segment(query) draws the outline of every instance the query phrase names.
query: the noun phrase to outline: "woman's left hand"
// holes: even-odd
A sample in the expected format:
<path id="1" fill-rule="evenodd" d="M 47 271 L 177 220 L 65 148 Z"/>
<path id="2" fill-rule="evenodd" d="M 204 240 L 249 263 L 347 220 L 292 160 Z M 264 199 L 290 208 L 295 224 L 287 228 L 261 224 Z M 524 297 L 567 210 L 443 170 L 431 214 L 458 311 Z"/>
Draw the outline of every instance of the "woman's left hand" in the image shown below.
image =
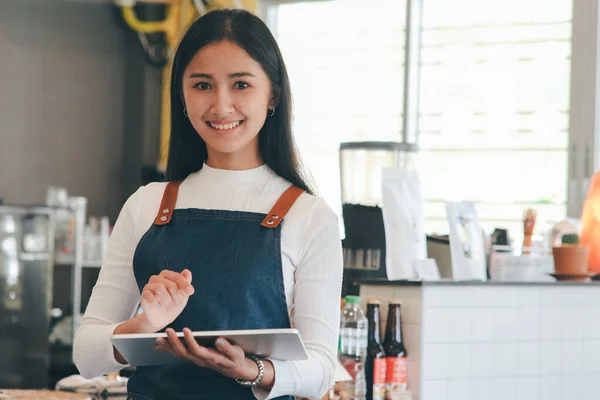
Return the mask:
<path id="1" fill-rule="evenodd" d="M 166 331 L 167 335 L 167 339 L 161 338 L 157 339 L 156 350 L 169 352 L 178 357 L 186 359 L 194 363 L 199 366 L 212 369 L 226 376 L 237 379 L 252 381 L 258 376 L 259 372 L 257 364 L 253 361 L 245 357 L 245 353 L 241 347 L 230 343 L 225 338 L 218 338 L 215 343 L 216 349 L 201 346 L 194 338 L 190 329 L 185 327 L 183 330 L 184 336 L 183 340 L 178 337 L 173 329 L 169 328 Z"/>

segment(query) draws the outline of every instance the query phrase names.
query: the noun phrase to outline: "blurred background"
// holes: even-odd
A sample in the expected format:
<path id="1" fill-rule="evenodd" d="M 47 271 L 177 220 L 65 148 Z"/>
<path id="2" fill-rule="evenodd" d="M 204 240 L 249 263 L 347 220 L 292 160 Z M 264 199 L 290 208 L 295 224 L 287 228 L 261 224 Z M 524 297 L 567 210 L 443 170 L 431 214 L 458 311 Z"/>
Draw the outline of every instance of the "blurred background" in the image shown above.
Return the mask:
<path id="1" fill-rule="evenodd" d="M 167 84 L 171 59 L 184 29 L 206 10 L 227 7 L 246 8 L 263 18 L 279 42 L 290 76 L 294 101 L 294 133 L 305 164 L 323 197 L 339 216 L 345 255 L 344 295 L 359 295 L 361 284 L 375 281 L 420 280 L 427 274 L 410 264 L 399 266 L 390 257 L 390 233 L 377 244 L 365 244 L 366 238 L 352 235 L 357 231 L 352 206 L 372 207 L 378 214 L 377 224 L 361 231 L 381 233 L 398 212 L 381 194 L 381 170 L 396 163 L 418 178 L 412 191 L 403 189 L 401 197 L 416 201 L 414 225 L 429 256 L 405 245 L 400 235 L 396 243 L 403 254 L 414 254 L 414 260 L 434 259 L 437 278 L 545 282 L 550 273 L 563 276 L 555 270 L 552 248 L 561 246 L 562 234 L 577 234 L 577 241 L 596 242 L 582 232 L 584 209 L 600 159 L 598 114 L 599 6 L 597 0 L 331 0 L 118 0 L 0 0 L 0 269 L 0 388 L 51 389 L 63 378 L 78 374 L 71 360 L 72 336 L 98 276 L 110 231 L 125 201 L 140 185 L 163 180 L 169 131 Z M 469 231 L 464 219 L 475 221 L 483 254 L 480 269 L 449 253 L 461 227 Z M 494 276 L 491 262 L 502 251 L 515 257 L 507 271 L 532 253 L 543 255 L 530 265 L 534 278 L 521 272 Z M 600 271 L 599 258 L 591 248 L 589 271 Z M 459 246 L 470 257 L 475 241 Z M 109 389 L 96 382 L 90 392 Z M 394 291 L 375 295 L 387 300 Z M 598 218 L 589 205 L 590 221 Z M 118 389 L 121 376 L 111 378 Z"/>

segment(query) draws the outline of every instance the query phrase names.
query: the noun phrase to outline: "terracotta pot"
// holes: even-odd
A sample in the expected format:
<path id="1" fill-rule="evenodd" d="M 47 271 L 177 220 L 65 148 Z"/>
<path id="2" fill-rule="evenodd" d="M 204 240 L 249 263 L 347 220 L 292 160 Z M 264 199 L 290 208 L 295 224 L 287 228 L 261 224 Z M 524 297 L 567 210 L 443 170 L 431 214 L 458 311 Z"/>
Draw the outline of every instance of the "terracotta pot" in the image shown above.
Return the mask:
<path id="1" fill-rule="evenodd" d="M 553 253 L 555 273 L 563 275 L 581 275 L 588 274 L 588 270 L 589 248 L 582 246 L 562 246 L 562 247 L 553 247 Z"/>

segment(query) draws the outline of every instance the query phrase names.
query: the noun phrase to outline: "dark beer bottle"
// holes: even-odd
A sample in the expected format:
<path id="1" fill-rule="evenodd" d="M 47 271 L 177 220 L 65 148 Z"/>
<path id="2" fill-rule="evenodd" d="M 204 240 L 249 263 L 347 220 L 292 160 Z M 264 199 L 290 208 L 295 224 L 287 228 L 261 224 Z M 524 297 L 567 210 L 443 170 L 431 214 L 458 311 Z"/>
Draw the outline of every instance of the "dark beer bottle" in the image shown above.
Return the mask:
<path id="1" fill-rule="evenodd" d="M 388 314 L 385 337 L 383 346 L 386 356 L 386 400 L 393 400 L 397 398 L 401 398 L 403 393 L 407 392 L 407 374 L 408 370 L 407 361 L 407 353 L 402 336 L 401 307 L 400 302 L 391 300 L 389 304 Z"/>
<path id="2" fill-rule="evenodd" d="M 386 364 L 385 353 L 381 342 L 380 329 L 380 304 L 379 300 L 369 298 L 367 305 L 368 335 L 367 354 L 365 365 L 365 372 L 367 385 L 366 400 L 385 400 L 386 376 Z"/>

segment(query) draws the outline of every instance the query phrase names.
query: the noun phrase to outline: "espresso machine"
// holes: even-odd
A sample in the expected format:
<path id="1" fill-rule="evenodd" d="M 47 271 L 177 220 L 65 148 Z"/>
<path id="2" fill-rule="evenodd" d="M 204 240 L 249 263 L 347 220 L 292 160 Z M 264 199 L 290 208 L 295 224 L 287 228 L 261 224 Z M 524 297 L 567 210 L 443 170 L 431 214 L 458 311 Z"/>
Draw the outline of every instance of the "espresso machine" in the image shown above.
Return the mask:
<path id="1" fill-rule="evenodd" d="M 418 149 L 416 144 L 392 142 L 369 141 L 371 142 L 342 142 L 339 149 L 342 215 L 344 226 L 344 238 L 342 242 L 344 265 L 344 295 L 358 294 L 358 286 L 354 282 L 358 280 L 387 280 L 386 263 L 386 241 L 382 208 L 382 171 L 387 168 L 400 167 L 416 168 L 416 160 Z"/>
<path id="2" fill-rule="evenodd" d="M 48 387 L 48 370 L 50 361 L 48 337 L 51 314 L 52 296 L 52 278 L 54 247 L 53 209 L 44 207 L 29 207 L 0 205 L 0 388 L 14 388 L 35 389 Z"/>

